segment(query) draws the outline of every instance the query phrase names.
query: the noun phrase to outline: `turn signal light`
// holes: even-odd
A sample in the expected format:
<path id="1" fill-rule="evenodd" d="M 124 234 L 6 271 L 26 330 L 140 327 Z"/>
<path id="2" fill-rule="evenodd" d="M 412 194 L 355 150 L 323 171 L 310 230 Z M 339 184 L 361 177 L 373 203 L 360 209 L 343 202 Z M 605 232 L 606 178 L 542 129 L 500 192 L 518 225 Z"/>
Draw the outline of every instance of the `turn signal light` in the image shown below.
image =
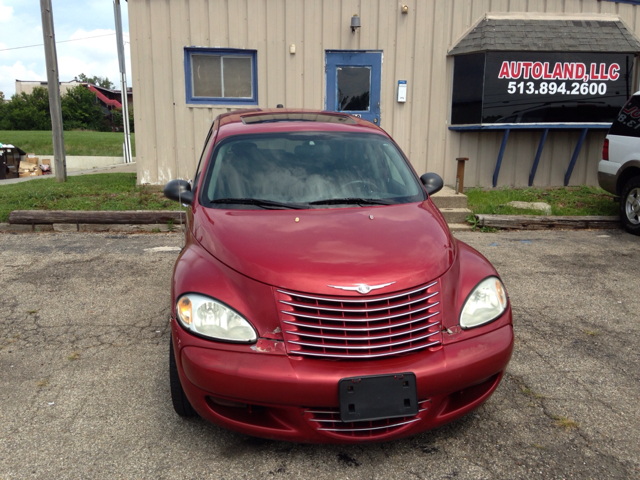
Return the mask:
<path id="1" fill-rule="evenodd" d="M 189 325 L 193 322 L 192 311 L 192 305 L 190 300 L 185 296 L 180 299 L 177 306 L 178 312 L 177 312 L 180 317 L 184 323 Z"/>

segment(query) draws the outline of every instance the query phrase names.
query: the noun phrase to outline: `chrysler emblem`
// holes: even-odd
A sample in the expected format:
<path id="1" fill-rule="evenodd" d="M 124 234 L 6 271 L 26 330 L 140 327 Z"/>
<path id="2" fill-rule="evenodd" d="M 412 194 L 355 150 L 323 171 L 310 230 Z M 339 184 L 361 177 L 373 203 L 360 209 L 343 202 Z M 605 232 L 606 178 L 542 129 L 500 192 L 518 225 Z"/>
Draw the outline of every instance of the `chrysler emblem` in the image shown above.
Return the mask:
<path id="1" fill-rule="evenodd" d="M 340 286 L 328 285 L 328 287 L 335 288 L 347 291 L 356 291 L 362 294 L 366 294 L 373 290 L 383 288 L 390 285 L 394 284 L 396 282 L 391 282 L 389 283 L 371 286 L 366 284 L 358 284 L 354 286 Z"/>

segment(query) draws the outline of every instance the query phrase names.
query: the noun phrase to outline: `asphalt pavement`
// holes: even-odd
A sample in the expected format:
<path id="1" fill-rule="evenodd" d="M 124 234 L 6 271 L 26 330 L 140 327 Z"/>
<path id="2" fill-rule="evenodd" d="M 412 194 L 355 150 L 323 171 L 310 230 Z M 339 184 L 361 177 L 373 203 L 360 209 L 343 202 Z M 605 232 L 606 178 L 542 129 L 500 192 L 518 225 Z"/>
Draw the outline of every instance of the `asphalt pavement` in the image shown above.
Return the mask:
<path id="1" fill-rule="evenodd" d="M 52 479 L 118 478 L 123 479 L 205 478 L 228 479 L 563 479 L 640 479 L 640 239 L 621 231 L 585 231 L 476 233 L 459 231 L 455 236 L 478 249 L 494 264 L 502 276 L 512 302 L 516 340 L 513 358 L 498 390 L 479 410 L 452 424 L 418 436 L 389 443 L 355 446 L 295 444 L 262 440 L 231 432 L 197 419 L 183 420 L 172 411 L 168 381 L 170 276 L 182 239 L 181 234 L 143 234 L 125 235 L 83 233 L 0 234 L 0 480 L 29 478 Z"/>

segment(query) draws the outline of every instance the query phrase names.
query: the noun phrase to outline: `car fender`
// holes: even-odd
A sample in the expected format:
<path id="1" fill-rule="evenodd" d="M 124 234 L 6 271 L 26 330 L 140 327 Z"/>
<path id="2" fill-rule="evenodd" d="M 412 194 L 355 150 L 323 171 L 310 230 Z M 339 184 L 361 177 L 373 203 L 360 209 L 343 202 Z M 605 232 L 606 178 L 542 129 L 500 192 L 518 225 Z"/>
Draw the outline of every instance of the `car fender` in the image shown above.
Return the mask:
<path id="1" fill-rule="evenodd" d="M 175 265 L 172 286 L 172 314 L 175 319 L 175 307 L 177 299 L 185 293 L 198 293 L 216 299 L 235 310 L 252 324 L 257 331 L 259 337 L 267 336 L 275 331 L 279 331 L 280 325 L 272 287 L 249 278 L 224 265 L 207 252 L 191 235 L 187 234 L 188 240 Z"/>
<path id="2" fill-rule="evenodd" d="M 504 313 L 495 320 L 484 325 L 466 330 L 461 329 L 459 321 L 461 311 L 468 296 L 481 281 L 490 276 L 500 277 L 496 270 L 483 255 L 462 241 L 457 241 L 457 254 L 451 267 L 441 278 L 442 292 L 443 330 L 444 328 L 443 344 L 450 343 L 463 340 L 495 330 L 512 323 L 510 300 Z"/>

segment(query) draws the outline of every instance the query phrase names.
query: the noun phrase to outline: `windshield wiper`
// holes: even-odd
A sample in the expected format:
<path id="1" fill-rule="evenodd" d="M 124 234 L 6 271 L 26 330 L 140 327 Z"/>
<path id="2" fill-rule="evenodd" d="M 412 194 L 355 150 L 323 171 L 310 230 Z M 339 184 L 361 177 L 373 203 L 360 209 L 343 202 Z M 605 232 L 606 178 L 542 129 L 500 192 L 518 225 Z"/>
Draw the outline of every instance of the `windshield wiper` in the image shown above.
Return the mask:
<path id="1" fill-rule="evenodd" d="M 320 200 L 309 202 L 309 205 L 328 205 L 345 204 L 368 205 L 391 205 L 395 202 L 390 202 L 386 200 L 378 199 L 369 199 L 353 197 L 349 197 L 347 198 L 339 198 Z"/>
<path id="2" fill-rule="evenodd" d="M 219 199 L 215 199 L 210 201 L 211 204 L 231 204 L 254 205 L 266 208 L 302 209 L 309 209 L 310 207 L 304 204 L 286 203 L 262 199 L 244 198 L 223 198 Z"/>

